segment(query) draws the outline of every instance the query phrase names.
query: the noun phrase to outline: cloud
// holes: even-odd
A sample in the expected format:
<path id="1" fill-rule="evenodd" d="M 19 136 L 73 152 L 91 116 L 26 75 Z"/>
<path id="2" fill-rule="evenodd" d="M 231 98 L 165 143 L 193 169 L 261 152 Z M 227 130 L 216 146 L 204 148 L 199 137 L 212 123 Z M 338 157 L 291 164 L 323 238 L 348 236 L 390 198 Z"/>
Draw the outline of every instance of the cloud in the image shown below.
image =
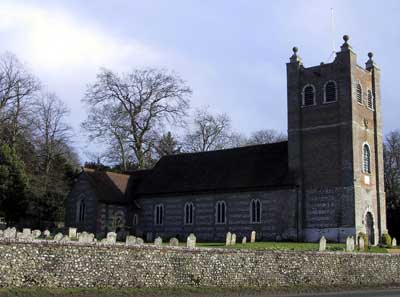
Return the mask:
<path id="1" fill-rule="evenodd" d="M 5 46 L 17 49 L 17 54 L 27 60 L 35 68 L 39 67 L 43 70 L 52 71 L 67 68 L 99 66 L 110 64 L 123 66 L 127 59 L 141 65 L 154 62 L 160 59 L 158 52 L 136 40 L 121 40 L 109 34 L 104 34 L 105 30 L 99 29 L 92 24 L 85 23 L 72 17 L 64 12 L 26 5 L 19 2 L 4 1 L 0 3 L 0 34 L 7 34 L 7 42 Z"/>

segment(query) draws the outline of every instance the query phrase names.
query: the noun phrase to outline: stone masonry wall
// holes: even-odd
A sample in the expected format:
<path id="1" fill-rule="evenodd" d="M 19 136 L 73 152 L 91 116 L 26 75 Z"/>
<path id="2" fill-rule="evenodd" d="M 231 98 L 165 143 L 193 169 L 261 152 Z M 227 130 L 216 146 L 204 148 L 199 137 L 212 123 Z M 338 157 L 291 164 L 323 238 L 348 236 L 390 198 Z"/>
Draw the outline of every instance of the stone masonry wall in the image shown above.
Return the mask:
<path id="1" fill-rule="evenodd" d="M 320 252 L 275 252 L 211 249 L 197 249 L 145 246 L 97 246 L 51 243 L 21 243 L 1 242 L 0 247 L 0 287 L 169 287 L 275 287 L 299 285 L 304 286 L 318 286 L 325 285 L 334 286 L 400 284 L 400 255 Z"/>

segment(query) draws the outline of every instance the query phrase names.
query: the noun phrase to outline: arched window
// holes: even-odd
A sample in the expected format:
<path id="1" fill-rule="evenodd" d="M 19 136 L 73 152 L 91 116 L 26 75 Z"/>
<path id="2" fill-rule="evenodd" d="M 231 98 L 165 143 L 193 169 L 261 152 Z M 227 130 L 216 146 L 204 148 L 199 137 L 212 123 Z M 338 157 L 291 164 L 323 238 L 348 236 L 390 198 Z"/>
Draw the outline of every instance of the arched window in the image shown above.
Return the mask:
<path id="1" fill-rule="evenodd" d="M 139 223 L 139 219 L 138 214 L 134 214 L 133 217 L 133 222 L 132 220 L 133 226 L 137 226 Z"/>
<path id="2" fill-rule="evenodd" d="M 324 89 L 324 102 L 326 103 L 333 102 L 337 101 L 337 92 L 336 83 L 333 81 L 329 81 L 325 84 Z"/>
<path id="3" fill-rule="evenodd" d="M 216 205 L 216 223 L 219 224 L 225 224 L 226 222 L 226 203 L 223 201 L 218 201 Z"/>
<path id="4" fill-rule="evenodd" d="M 364 173 L 371 173 L 371 169 L 370 154 L 370 148 L 368 144 L 364 144 L 363 149 L 363 169 Z"/>
<path id="5" fill-rule="evenodd" d="M 357 84 L 356 91 L 357 102 L 361 104 L 363 103 L 362 98 L 362 89 L 361 84 Z"/>
<path id="6" fill-rule="evenodd" d="M 250 215 L 251 223 L 261 223 L 261 203 L 258 199 L 256 200 L 252 200 L 250 206 Z"/>
<path id="7" fill-rule="evenodd" d="M 78 221 L 79 223 L 83 223 L 85 221 L 86 205 L 85 200 L 83 199 L 81 199 L 78 204 Z"/>
<path id="8" fill-rule="evenodd" d="M 306 106 L 315 105 L 315 88 L 313 85 L 309 84 L 303 88 L 302 97 L 303 95 L 303 106 Z"/>
<path id="9" fill-rule="evenodd" d="M 368 96 L 367 101 L 368 99 L 367 104 L 368 108 L 373 109 L 374 107 L 373 96 L 371 90 L 368 90 Z"/>
<path id="10" fill-rule="evenodd" d="M 186 203 L 184 207 L 184 223 L 185 225 L 189 225 L 193 224 L 194 218 L 194 207 L 193 203 Z"/>
<path id="11" fill-rule="evenodd" d="M 163 224 L 164 208 L 163 204 L 159 204 L 155 206 L 155 225 L 161 225 Z"/>

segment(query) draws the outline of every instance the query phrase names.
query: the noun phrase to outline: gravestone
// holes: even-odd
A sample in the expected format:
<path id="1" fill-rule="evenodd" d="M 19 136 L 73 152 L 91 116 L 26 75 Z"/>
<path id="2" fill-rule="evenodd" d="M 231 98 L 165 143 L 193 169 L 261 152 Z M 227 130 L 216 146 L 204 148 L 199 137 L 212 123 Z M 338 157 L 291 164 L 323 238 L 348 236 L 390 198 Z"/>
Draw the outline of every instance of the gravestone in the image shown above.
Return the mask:
<path id="1" fill-rule="evenodd" d="M 231 236 L 231 245 L 235 245 L 236 243 L 236 235 L 234 232 Z"/>
<path id="2" fill-rule="evenodd" d="M 392 247 L 397 247 L 397 242 L 396 238 L 393 238 L 392 243 Z"/>
<path id="3" fill-rule="evenodd" d="M 170 239 L 169 244 L 171 246 L 179 246 L 179 240 L 176 238 L 174 237 Z"/>
<path id="4" fill-rule="evenodd" d="M 139 245 L 143 245 L 144 244 L 144 240 L 142 238 L 138 237 L 137 239 L 136 237 L 136 244 Z"/>
<path id="5" fill-rule="evenodd" d="M 319 242 L 319 251 L 325 251 L 326 249 L 326 238 L 323 236 L 322 236 Z"/>
<path id="6" fill-rule="evenodd" d="M 70 239 L 68 235 L 65 236 L 59 241 L 65 243 L 70 241 Z"/>
<path id="7" fill-rule="evenodd" d="M 43 233 L 43 234 L 47 239 L 51 234 L 49 230 L 45 230 Z"/>
<path id="8" fill-rule="evenodd" d="M 89 243 L 93 243 L 94 239 L 94 234 L 86 232 L 82 232 L 82 234 L 81 232 L 78 238 L 78 241 L 81 243 L 85 243 L 85 244 Z"/>
<path id="9" fill-rule="evenodd" d="M 23 228 L 22 234 L 23 232 L 23 237 L 30 237 L 31 235 L 31 229 L 29 228 Z"/>
<path id="10" fill-rule="evenodd" d="M 187 238 L 187 247 L 190 248 L 195 248 L 196 244 L 196 237 L 192 232 Z"/>
<path id="11" fill-rule="evenodd" d="M 146 234 L 146 241 L 148 242 L 152 242 L 153 240 L 153 234 L 149 232 L 147 233 Z"/>
<path id="12" fill-rule="evenodd" d="M 157 246 L 161 246 L 163 241 L 162 242 L 162 238 L 161 237 L 157 237 L 154 242 L 154 245 Z"/>
<path id="13" fill-rule="evenodd" d="M 346 242 L 346 251 L 351 252 L 355 251 L 354 250 L 354 246 L 355 244 L 354 242 L 354 238 L 352 236 L 350 237 L 351 236 L 347 237 Z"/>
<path id="14" fill-rule="evenodd" d="M 57 233 L 54 237 L 54 241 L 61 241 L 63 237 L 63 234 L 61 233 Z"/>
<path id="15" fill-rule="evenodd" d="M 76 239 L 77 237 L 77 228 L 69 228 L 69 232 L 68 235 L 70 239 Z"/>
<path id="16" fill-rule="evenodd" d="M 232 236 L 231 232 L 228 232 L 226 235 L 226 246 L 230 245 L 231 243 Z"/>
<path id="17" fill-rule="evenodd" d="M 251 243 L 255 243 L 256 239 L 256 231 L 252 231 L 251 234 Z"/>
<path id="18" fill-rule="evenodd" d="M 11 228 L 8 228 L 4 230 L 3 237 L 7 239 L 16 239 L 17 233 L 17 231 L 15 227 Z"/>
<path id="19" fill-rule="evenodd" d="M 129 235 L 127 236 L 126 237 L 126 242 L 125 242 L 127 246 L 134 245 L 136 244 L 136 240 L 137 241 L 135 236 Z"/>
<path id="20" fill-rule="evenodd" d="M 361 235 L 358 239 L 358 246 L 360 251 L 363 251 L 365 248 L 365 244 L 364 239 Z"/>
<path id="21" fill-rule="evenodd" d="M 117 234 L 114 232 L 108 232 L 107 235 L 107 242 L 110 244 L 115 244 L 117 239 Z"/>
<path id="22" fill-rule="evenodd" d="M 245 235 L 242 240 L 242 244 L 246 244 L 247 243 L 247 239 Z"/>
<path id="23" fill-rule="evenodd" d="M 35 239 L 39 238 L 41 235 L 41 231 L 39 230 L 33 230 L 32 233 L 32 237 Z"/>

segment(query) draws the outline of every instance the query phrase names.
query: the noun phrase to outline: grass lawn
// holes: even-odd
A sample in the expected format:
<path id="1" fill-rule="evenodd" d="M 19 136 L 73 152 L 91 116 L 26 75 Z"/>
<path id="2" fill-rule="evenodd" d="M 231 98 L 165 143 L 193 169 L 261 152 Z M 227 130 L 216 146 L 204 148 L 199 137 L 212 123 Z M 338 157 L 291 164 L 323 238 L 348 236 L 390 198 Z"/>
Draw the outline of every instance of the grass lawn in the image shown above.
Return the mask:
<path id="1" fill-rule="evenodd" d="M 319 251 L 319 243 L 308 243 L 286 242 L 257 242 L 255 243 L 238 244 L 229 246 L 225 246 L 225 243 L 197 243 L 195 247 L 212 248 L 242 249 L 259 250 L 284 251 Z M 339 243 L 327 243 L 327 251 L 345 251 L 345 244 Z M 375 253 L 388 253 L 387 248 L 375 247 L 371 247 L 368 252 Z M 187 243 L 180 243 L 180 245 L 185 246 Z"/>

